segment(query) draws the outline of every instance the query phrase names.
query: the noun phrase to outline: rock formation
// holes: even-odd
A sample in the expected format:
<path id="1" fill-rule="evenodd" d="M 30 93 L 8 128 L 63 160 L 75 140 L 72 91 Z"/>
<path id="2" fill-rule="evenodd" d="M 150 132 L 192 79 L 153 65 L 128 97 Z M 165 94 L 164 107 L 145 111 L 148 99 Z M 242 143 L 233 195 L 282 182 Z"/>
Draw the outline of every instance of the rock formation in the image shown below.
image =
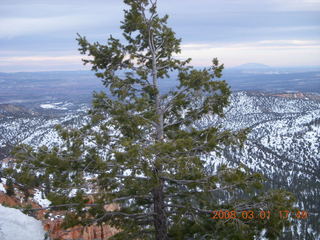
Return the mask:
<path id="1" fill-rule="evenodd" d="M 37 219 L 42 221 L 44 229 L 47 232 L 50 239 L 69 240 L 106 240 L 110 237 L 119 232 L 119 230 L 107 225 L 93 225 L 82 227 L 84 226 L 77 226 L 67 229 L 63 229 L 62 224 L 63 220 L 64 219 L 57 217 L 63 215 L 63 212 L 53 212 L 50 218 L 45 218 L 47 211 L 45 210 L 41 210 L 34 212 L 36 214 L 30 214 Z M 16 188 L 14 196 L 9 196 L 4 192 L 0 190 L 0 204 L 5 206 L 14 207 L 25 207 L 30 206 L 33 208 L 42 208 L 34 199 L 30 198 L 25 202 L 23 196 Z M 105 207 L 110 211 L 118 209 L 116 205 L 110 205 Z M 6 188 L 7 186 L 2 183 L 3 187 Z"/>

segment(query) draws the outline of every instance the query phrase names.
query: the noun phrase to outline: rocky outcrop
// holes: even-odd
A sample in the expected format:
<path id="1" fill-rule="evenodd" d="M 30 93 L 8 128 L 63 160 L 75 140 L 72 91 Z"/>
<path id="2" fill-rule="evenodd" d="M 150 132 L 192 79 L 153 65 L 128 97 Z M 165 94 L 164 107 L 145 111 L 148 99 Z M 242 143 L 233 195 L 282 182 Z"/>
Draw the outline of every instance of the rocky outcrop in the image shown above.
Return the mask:
<path id="1" fill-rule="evenodd" d="M 0 112 L 2 116 L 35 116 L 39 115 L 39 114 L 29 109 L 25 108 L 21 106 L 10 104 L 0 104 Z"/>
<path id="2" fill-rule="evenodd" d="M 319 94 L 305 93 L 297 92 L 293 92 L 295 93 L 287 93 L 271 94 L 271 96 L 273 96 L 286 98 L 297 99 L 307 99 L 319 101 L 320 100 L 320 96 Z"/>
<path id="3" fill-rule="evenodd" d="M 14 207 L 25 207 L 30 206 L 34 208 L 38 208 L 40 207 L 38 204 L 31 200 L 25 201 L 21 198 L 14 196 L 9 196 L 3 192 L 0 191 L 0 204 L 5 206 Z M 6 187 L 5 184 L 4 186 Z"/>
<path id="4" fill-rule="evenodd" d="M 76 226 L 72 228 L 67 229 L 63 229 L 62 226 L 62 220 L 58 220 L 50 221 L 52 220 L 48 220 L 43 222 L 45 231 L 47 231 L 52 239 L 71 240 L 106 240 L 108 239 L 115 234 L 119 232 L 120 231 L 107 225 L 103 225 L 101 226 L 97 225 L 85 226 L 87 227 L 80 226 Z"/>

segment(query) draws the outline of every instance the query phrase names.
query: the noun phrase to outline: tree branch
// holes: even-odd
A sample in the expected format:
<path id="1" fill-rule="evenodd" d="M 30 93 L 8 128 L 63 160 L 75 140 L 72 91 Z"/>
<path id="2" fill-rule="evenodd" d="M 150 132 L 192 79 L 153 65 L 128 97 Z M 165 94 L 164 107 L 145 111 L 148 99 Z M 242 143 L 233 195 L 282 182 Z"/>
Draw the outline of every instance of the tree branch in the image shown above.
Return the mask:
<path id="1" fill-rule="evenodd" d="M 180 180 L 179 178 L 179 180 L 166 177 L 159 177 L 162 178 L 164 180 L 172 182 L 179 184 L 183 184 L 196 183 L 207 183 L 211 176 L 206 178 L 194 180 L 186 180 L 182 179 Z"/>
<path id="2" fill-rule="evenodd" d="M 67 204 L 64 204 L 56 205 L 40 208 L 25 209 L 23 210 L 32 211 L 36 211 L 50 209 L 54 208 L 71 207 L 75 207 L 81 205 L 80 203 L 71 203 Z M 104 204 L 104 206 L 107 205 L 117 202 L 124 201 L 122 200 L 127 200 L 137 198 L 143 198 L 145 199 L 153 197 L 150 195 L 131 195 L 133 196 L 118 197 L 120 198 L 111 199 L 113 200 L 109 203 Z M 101 206 L 101 204 L 84 204 L 84 207 L 90 207 Z"/>
<path id="3" fill-rule="evenodd" d="M 211 214 L 212 212 L 212 210 L 200 209 L 201 208 L 191 207 L 187 205 L 170 204 L 168 204 L 164 205 L 167 207 L 178 208 L 187 209 L 191 209 L 201 213 Z"/>

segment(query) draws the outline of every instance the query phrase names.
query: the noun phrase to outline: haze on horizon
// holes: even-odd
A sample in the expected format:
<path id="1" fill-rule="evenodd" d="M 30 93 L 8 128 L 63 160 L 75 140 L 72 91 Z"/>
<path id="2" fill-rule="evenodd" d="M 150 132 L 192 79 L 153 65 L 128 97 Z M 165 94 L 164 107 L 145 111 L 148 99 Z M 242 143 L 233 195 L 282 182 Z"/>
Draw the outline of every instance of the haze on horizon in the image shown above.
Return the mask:
<path id="1" fill-rule="evenodd" d="M 256 62 L 273 66 L 307 66 L 320 64 L 320 0 L 230 0 L 226 1 L 214 0 L 158 0 L 159 10 L 161 14 L 169 13 L 169 24 L 182 40 L 182 53 L 179 57 L 183 58 L 192 57 L 192 64 L 196 66 L 205 66 L 209 65 L 213 57 L 218 57 L 228 68 L 250 62 Z M 19 0 L 1 0 L 0 11 L 0 72 L 34 71 L 71 70 L 82 70 L 87 69 L 82 64 L 75 38 L 77 32 L 87 37 L 89 41 L 96 41 L 105 42 L 110 33 L 116 37 L 121 37 L 120 22 L 123 17 L 123 11 L 124 5 L 121 0 L 72 0 L 68 1 L 58 0 L 31 0 L 27 1 Z"/>

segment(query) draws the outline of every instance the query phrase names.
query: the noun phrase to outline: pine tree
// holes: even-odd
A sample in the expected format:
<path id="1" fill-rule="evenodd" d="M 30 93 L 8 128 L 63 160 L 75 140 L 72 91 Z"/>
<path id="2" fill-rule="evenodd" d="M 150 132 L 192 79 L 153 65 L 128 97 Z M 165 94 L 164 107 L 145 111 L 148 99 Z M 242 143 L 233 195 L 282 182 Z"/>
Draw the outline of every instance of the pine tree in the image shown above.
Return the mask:
<path id="1" fill-rule="evenodd" d="M 292 196 L 284 192 L 260 193 L 255 190 L 262 187 L 263 177 L 243 166 L 236 168 L 221 166 L 215 172 L 210 166 L 212 153 L 221 153 L 226 146 L 234 145 L 241 146 L 245 140 L 248 129 L 232 132 L 219 126 L 201 126 L 200 122 L 205 116 L 212 115 L 223 117 L 223 110 L 229 103 L 230 89 L 225 81 L 220 80 L 224 66 L 215 57 L 212 62 L 212 66 L 198 70 L 190 65 L 191 59 L 181 60 L 175 57 L 181 50 L 180 45 L 181 41 L 167 24 L 168 16 L 160 17 L 157 12 L 157 4 L 155 0 L 123 0 L 129 6 L 124 12 L 124 19 L 121 26 L 123 32 L 124 42 L 110 36 L 106 44 L 89 43 L 86 38 L 78 35 L 78 41 L 81 53 L 90 57 L 83 60 L 85 64 L 89 64 L 102 81 L 108 92 L 95 93 L 90 113 L 90 122 L 80 129 L 65 129 L 60 126 L 56 127 L 66 144 L 62 147 L 50 149 L 42 147 L 36 151 L 29 146 L 23 145 L 17 147 L 14 152 L 19 171 L 12 173 L 12 169 L 7 172 L 7 177 L 24 175 L 19 183 L 28 185 L 23 179 L 36 178 L 42 188 L 46 190 L 53 206 L 68 210 L 66 217 L 66 227 L 78 224 L 107 223 L 122 230 L 113 239 L 253 239 L 264 228 L 270 238 L 277 236 L 288 222 L 280 219 L 273 215 L 268 219 L 240 219 L 218 220 L 210 219 L 213 210 L 236 210 L 238 215 L 245 210 L 259 211 L 264 210 L 276 211 L 280 209 L 289 209 L 293 201 Z M 160 81 L 176 76 L 177 87 L 166 92 L 160 90 Z M 105 204 L 117 203 L 120 210 L 106 211 Z M 89 202 L 90 196 L 94 196 L 94 203 Z"/>
<path id="2" fill-rule="evenodd" d="M 8 179 L 6 182 L 7 187 L 6 190 L 6 194 L 9 196 L 14 196 L 15 194 L 13 183 L 12 179 Z"/>

